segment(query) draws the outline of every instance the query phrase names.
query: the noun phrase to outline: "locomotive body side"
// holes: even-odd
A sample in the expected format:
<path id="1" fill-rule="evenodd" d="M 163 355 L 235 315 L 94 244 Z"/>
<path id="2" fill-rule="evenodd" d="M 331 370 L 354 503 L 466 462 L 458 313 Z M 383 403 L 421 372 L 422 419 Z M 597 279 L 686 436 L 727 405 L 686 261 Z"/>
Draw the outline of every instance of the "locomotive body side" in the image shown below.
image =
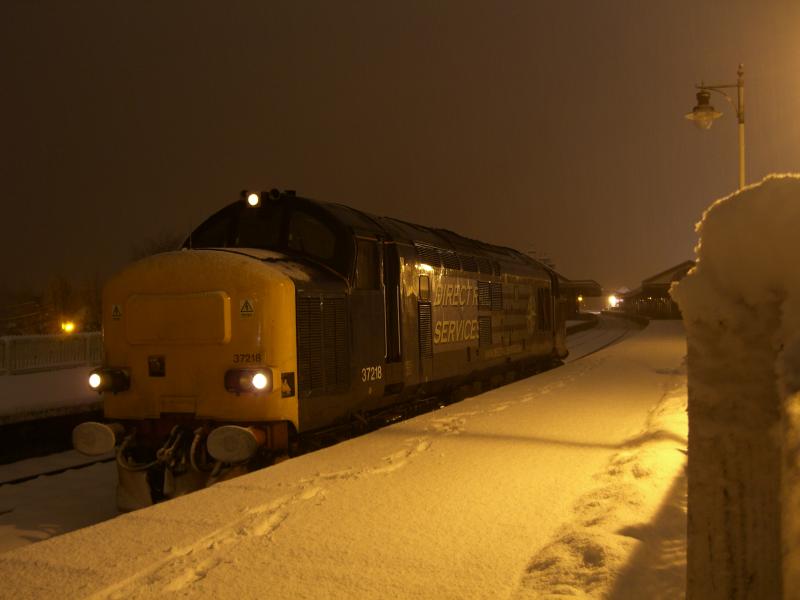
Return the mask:
<path id="1" fill-rule="evenodd" d="M 421 381 L 437 388 L 458 386 L 478 380 L 497 383 L 497 376 L 543 367 L 560 357 L 555 342 L 558 323 L 553 312 L 551 279 L 546 270 L 538 266 L 521 265 L 517 268 L 496 264 L 480 269 L 469 266 L 476 258 L 460 252 L 461 265 L 454 261 L 448 266 L 444 260 L 435 263 L 434 248 L 426 247 L 413 265 L 416 292 L 415 323 L 417 332 Z M 440 254 L 449 252 L 438 248 Z"/>

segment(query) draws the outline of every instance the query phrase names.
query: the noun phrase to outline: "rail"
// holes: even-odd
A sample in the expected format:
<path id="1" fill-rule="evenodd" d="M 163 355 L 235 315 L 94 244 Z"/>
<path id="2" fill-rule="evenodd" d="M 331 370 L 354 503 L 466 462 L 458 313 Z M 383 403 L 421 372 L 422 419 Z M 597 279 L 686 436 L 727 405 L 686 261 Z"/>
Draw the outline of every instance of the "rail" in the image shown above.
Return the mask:
<path id="1" fill-rule="evenodd" d="M 102 359 L 102 337 L 100 332 L 89 332 L 66 335 L 37 335 L 0 337 L 0 375 L 9 375 L 61 369 L 85 365 L 99 364 Z"/>

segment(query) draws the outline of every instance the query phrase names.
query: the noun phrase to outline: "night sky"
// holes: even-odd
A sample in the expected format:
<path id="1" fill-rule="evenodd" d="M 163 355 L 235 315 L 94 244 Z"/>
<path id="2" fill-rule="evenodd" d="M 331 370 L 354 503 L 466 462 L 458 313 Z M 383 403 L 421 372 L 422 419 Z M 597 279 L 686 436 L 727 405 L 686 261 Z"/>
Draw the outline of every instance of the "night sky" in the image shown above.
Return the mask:
<path id="1" fill-rule="evenodd" d="M 401 1 L 235 2 L 4 0 L 0 5 L 2 144 L 0 238 L 0 285 L 13 288 L 43 285 L 51 276 L 105 276 L 127 263 L 136 247 L 158 236 L 187 232 L 213 211 L 238 198 L 240 189 L 290 188 L 302 195 L 455 231 L 486 241 L 547 254 L 567 278 L 594 278 L 607 288 L 636 287 L 642 279 L 693 256 L 694 224 L 710 201 L 734 191 L 737 184 L 736 114 L 720 95 L 711 100 L 726 115 L 704 133 L 682 118 L 694 106 L 694 83 L 734 83 L 739 62 L 745 65 L 748 183 L 774 172 L 800 171 L 800 3 L 796 0 L 649 0 L 563 0 L 548 2 Z"/>

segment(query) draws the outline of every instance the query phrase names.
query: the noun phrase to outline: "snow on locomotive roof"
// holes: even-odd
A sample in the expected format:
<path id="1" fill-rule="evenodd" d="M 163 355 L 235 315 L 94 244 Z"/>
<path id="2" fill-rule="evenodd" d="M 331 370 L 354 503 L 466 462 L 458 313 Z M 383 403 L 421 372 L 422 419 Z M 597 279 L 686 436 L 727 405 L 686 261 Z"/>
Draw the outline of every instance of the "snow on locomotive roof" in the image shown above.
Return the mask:
<path id="1" fill-rule="evenodd" d="M 283 274 L 297 281 L 302 281 L 306 282 L 311 281 L 312 275 L 309 271 L 309 267 L 293 260 L 287 255 L 276 251 L 258 248 L 208 248 L 202 250 L 215 250 L 223 252 L 230 252 L 244 255 L 252 257 L 267 263 Z"/>

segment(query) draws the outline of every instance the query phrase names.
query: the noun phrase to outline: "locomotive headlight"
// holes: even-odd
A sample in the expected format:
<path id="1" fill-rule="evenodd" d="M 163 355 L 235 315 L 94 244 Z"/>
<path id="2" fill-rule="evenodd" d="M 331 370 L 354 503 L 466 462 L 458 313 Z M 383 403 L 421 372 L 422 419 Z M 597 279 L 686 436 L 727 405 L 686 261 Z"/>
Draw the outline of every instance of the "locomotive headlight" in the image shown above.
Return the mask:
<path id="1" fill-rule="evenodd" d="M 114 393 L 127 390 L 130 386 L 130 376 L 126 370 L 117 368 L 101 368 L 93 370 L 88 379 L 89 386 L 94 390 L 98 392 L 110 391 Z"/>
<path id="2" fill-rule="evenodd" d="M 260 203 L 260 198 L 258 194 L 256 193 L 249 193 L 247 196 L 247 202 L 249 206 L 253 207 L 257 207 Z"/>
<path id="3" fill-rule="evenodd" d="M 267 387 L 268 383 L 268 379 L 266 375 L 262 372 L 258 372 L 253 375 L 251 382 L 253 387 L 258 390 L 263 390 Z"/>
<path id="4" fill-rule="evenodd" d="M 226 390 L 233 393 L 254 392 L 270 392 L 273 388 L 274 377 L 272 369 L 268 368 L 252 368 L 248 369 L 230 369 L 225 374 L 225 386 Z"/>

